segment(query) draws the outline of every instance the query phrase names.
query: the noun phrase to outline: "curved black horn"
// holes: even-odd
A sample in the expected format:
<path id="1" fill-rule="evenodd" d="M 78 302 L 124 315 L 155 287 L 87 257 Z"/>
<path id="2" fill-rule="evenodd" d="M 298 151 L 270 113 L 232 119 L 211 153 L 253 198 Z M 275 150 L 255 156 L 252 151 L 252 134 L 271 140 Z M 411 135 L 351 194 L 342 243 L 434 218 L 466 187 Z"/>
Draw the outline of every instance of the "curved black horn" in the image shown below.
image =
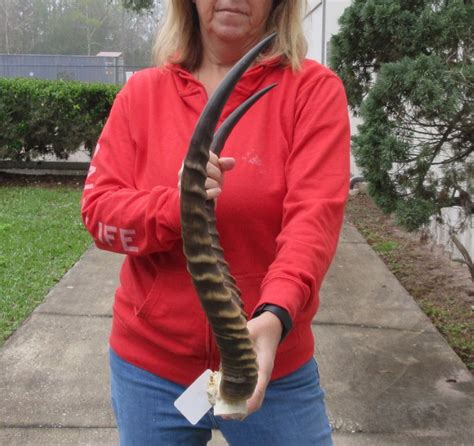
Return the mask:
<path id="1" fill-rule="evenodd" d="M 252 395 L 256 386 L 258 369 L 255 352 L 247 329 L 245 316 L 240 303 L 239 292 L 223 258 L 213 216 L 212 201 L 206 203 L 207 195 L 205 185 L 207 174 L 206 166 L 209 159 L 209 153 L 216 125 L 225 103 L 239 79 L 252 62 L 276 35 L 271 34 L 252 49 L 230 70 L 209 101 L 196 125 L 184 163 L 181 178 L 181 201 L 180 206 L 183 247 L 187 262 L 187 267 L 203 308 L 212 328 L 221 357 L 222 375 L 220 390 L 223 397 L 228 401 L 244 401 Z M 255 102 L 265 92 L 259 92 L 251 102 Z M 219 136 L 218 141 L 225 140 L 224 130 L 222 130 L 223 139 Z M 229 125 L 227 131 L 227 136 L 233 125 Z"/>
<path id="2" fill-rule="evenodd" d="M 261 51 L 269 45 L 276 35 L 275 32 L 261 41 L 244 56 L 239 61 L 228 73 L 209 100 L 201 115 L 199 120 L 196 125 L 193 135 L 191 139 L 190 148 L 194 145 L 205 145 L 210 147 L 212 137 L 220 115 L 225 104 L 233 89 L 242 75 L 255 59 Z"/>
<path id="3" fill-rule="evenodd" d="M 249 98 L 234 110 L 226 119 L 215 134 L 211 143 L 210 150 L 219 156 L 229 135 L 237 123 L 250 107 L 255 104 L 258 100 L 278 84 L 274 83 L 260 90 Z"/>

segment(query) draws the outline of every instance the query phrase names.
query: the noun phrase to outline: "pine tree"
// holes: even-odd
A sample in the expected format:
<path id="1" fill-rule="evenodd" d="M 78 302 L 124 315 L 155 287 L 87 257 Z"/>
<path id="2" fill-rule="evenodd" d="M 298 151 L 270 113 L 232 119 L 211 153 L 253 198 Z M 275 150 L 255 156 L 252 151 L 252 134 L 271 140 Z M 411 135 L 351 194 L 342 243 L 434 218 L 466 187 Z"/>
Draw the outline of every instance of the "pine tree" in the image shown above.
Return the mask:
<path id="1" fill-rule="evenodd" d="M 399 222 L 411 231 L 425 223 L 443 207 L 461 205 L 469 222 L 472 212 L 472 189 L 474 158 L 473 89 L 474 81 L 472 25 L 474 21 L 474 9 L 471 1 L 454 0 L 436 1 L 404 0 L 355 0 L 340 19 L 341 30 L 331 41 L 331 65 L 344 81 L 352 110 L 364 119 L 358 133 L 353 139 L 353 153 L 369 185 L 369 193 L 385 212 L 395 212 Z"/>

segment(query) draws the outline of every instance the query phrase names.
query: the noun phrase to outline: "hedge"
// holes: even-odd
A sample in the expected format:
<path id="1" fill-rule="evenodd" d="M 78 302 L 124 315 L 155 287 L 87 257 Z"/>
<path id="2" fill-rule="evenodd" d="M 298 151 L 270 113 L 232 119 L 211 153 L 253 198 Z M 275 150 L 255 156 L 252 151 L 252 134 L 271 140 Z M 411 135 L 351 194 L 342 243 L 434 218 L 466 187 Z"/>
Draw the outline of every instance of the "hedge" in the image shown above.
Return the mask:
<path id="1" fill-rule="evenodd" d="M 70 81 L 54 81 L 19 78 L 2 78 L 0 82 L 0 159 L 20 161 L 29 161 L 43 155 L 52 155 L 58 159 L 66 159 L 83 144 L 91 154 L 108 115 L 114 99 L 121 86 L 105 84 L 98 84 Z"/>

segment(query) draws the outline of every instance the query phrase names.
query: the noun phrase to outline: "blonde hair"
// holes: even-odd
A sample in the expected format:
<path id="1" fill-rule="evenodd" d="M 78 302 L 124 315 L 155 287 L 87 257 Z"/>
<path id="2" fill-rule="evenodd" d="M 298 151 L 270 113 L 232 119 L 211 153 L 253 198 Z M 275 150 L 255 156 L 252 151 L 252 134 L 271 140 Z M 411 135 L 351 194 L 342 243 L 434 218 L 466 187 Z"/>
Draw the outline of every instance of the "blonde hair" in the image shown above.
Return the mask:
<path id="1" fill-rule="evenodd" d="M 190 0 L 168 0 L 164 22 L 158 31 L 153 50 L 154 61 L 158 66 L 168 62 L 182 65 L 191 72 L 198 68 L 202 57 L 202 45 L 197 11 L 194 2 Z M 306 0 L 274 0 L 271 12 L 267 22 L 265 34 L 277 31 L 277 36 L 273 44 L 260 60 L 267 60 L 280 56 L 283 64 L 290 65 L 295 70 L 299 69 L 307 51 L 307 43 L 302 29 L 303 15 L 306 5 Z"/>

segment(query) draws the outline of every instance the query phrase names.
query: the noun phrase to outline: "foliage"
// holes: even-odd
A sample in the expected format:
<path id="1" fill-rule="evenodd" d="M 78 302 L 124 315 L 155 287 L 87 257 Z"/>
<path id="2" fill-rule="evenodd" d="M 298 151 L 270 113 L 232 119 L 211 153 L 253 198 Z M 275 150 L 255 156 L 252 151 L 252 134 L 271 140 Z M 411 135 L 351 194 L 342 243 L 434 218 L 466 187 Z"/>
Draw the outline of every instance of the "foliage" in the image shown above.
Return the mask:
<path id="1" fill-rule="evenodd" d="M 28 161 L 40 155 L 50 154 L 60 159 L 67 159 L 68 155 L 75 152 L 83 143 L 90 153 L 95 146 L 98 137 L 108 115 L 114 99 L 120 87 L 113 85 L 29 79 L 0 79 L 0 159 L 7 159 Z"/>
<path id="2" fill-rule="evenodd" d="M 0 53 L 15 54 L 61 54 L 94 55 L 101 51 L 118 51 L 123 52 L 126 66 L 149 66 L 151 61 L 151 50 L 157 23 L 161 15 L 161 5 L 159 1 L 145 9 L 137 8 L 128 9 L 123 7 L 122 0 L 0 0 Z M 134 3 L 128 0 L 127 4 Z"/>
<path id="3" fill-rule="evenodd" d="M 357 112 L 364 98 L 372 87 L 375 78 L 374 73 L 378 73 L 383 63 L 396 62 L 406 57 L 415 58 L 421 55 L 437 55 L 449 64 L 457 63 L 460 55 L 467 56 L 466 51 L 472 48 L 472 24 L 474 20 L 472 0 L 354 0 L 351 6 L 346 9 L 340 19 L 340 32 L 331 39 L 330 65 L 339 74 L 345 85 L 351 108 Z"/>
<path id="4" fill-rule="evenodd" d="M 447 1 L 355 0 L 341 18 L 341 32 L 332 39 L 332 65 L 344 81 L 351 106 L 363 119 L 358 135 L 353 138 L 353 152 L 365 178 L 369 183 L 369 192 L 379 206 L 386 212 L 395 212 L 399 222 L 410 230 L 415 230 L 443 207 L 458 205 L 464 207 L 467 215 L 472 213 L 469 166 L 474 163 L 473 154 L 474 126 L 472 121 L 473 105 L 474 68 L 472 63 L 474 10 L 472 3 L 459 0 Z"/>
<path id="5" fill-rule="evenodd" d="M 153 6 L 155 2 L 154 0 L 122 0 L 122 3 L 124 7 L 135 11 L 148 10 L 150 10 Z"/>
<path id="6" fill-rule="evenodd" d="M 43 299 L 48 291 L 77 260 L 90 244 L 90 238 L 82 225 L 79 217 L 81 190 L 68 188 L 48 189 L 33 187 L 0 187 L 0 244 L 2 248 L 0 252 L 0 344 Z"/>
<path id="7" fill-rule="evenodd" d="M 412 230 L 427 222 L 429 218 L 438 208 L 456 205 L 470 206 L 468 194 L 463 185 L 466 180 L 465 164 L 472 152 L 473 129 L 472 124 L 472 81 L 474 77 L 474 66 L 462 65 L 450 68 L 436 56 L 421 56 L 415 59 L 405 58 L 399 62 L 383 65 L 376 83 L 362 106 L 362 115 L 364 122 L 359 128 L 359 135 L 354 137 L 354 154 L 362 168 L 364 176 L 370 183 L 369 190 L 379 206 L 386 212 L 397 211 L 400 221 Z"/>

